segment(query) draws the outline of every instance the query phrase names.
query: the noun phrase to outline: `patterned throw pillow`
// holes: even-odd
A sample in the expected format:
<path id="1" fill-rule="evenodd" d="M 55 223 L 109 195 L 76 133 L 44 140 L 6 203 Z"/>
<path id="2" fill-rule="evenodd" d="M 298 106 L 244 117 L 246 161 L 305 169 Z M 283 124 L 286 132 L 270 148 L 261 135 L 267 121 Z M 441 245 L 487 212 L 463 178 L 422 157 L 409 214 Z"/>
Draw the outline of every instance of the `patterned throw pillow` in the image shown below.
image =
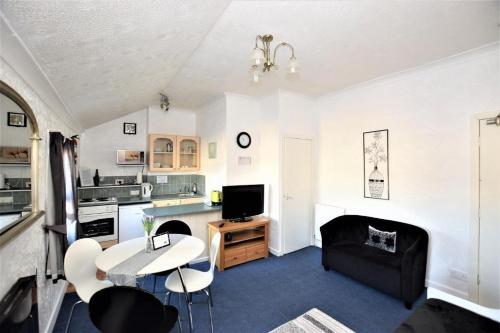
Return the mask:
<path id="1" fill-rule="evenodd" d="M 364 243 L 367 245 L 379 248 L 388 252 L 395 253 L 396 249 L 396 232 L 389 232 L 381 231 L 376 229 L 369 225 L 369 235 L 368 240 Z"/>

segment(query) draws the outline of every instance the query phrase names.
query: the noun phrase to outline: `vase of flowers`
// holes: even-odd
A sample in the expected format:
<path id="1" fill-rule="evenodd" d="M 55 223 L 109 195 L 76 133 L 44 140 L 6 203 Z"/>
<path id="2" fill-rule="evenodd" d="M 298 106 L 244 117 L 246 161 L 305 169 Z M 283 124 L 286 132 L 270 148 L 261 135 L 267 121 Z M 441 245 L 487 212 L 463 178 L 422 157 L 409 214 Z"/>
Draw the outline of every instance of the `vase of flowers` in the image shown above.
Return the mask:
<path id="1" fill-rule="evenodd" d="M 382 140 L 382 136 L 380 132 L 376 132 L 374 135 L 374 140 L 369 147 L 365 148 L 364 154 L 369 156 L 368 162 L 373 165 L 373 169 L 368 177 L 368 187 L 372 198 L 381 198 L 383 194 L 385 184 L 384 175 L 378 170 L 378 166 L 380 162 L 387 162 L 387 157 L 385 149 L 381 141 Z"/>
<path id="2" fill-rule="evenodd" d="M 148 253 L 152 252 L 153 248 L 152 243 L 152 237 L 151 233 L 153 229 L 155 222 L 154 218 L 150 216 L 144 216 L 143 221 L 143 225 L 145 233 L 146 242 L 145 247 L 145 252 Z"/>

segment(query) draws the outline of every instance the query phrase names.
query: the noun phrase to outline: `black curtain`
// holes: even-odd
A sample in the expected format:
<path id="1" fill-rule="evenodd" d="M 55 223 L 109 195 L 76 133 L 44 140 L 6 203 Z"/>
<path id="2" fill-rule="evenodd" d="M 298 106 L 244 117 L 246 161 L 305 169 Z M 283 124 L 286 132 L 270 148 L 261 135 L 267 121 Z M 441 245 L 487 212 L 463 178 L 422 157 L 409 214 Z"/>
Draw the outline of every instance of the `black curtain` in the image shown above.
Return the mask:
<path id="1" fill-rule="evenodd" d="M 80 226 L 78 221 L 76 179 L 75 148 L 76 142 L 72 139 L 66 139 L 60 132 L 51 132 L 49 146 L 50 154 L 50 173 L 49 177 L 52 181 L 52 197 L 53 207 L 47 207 L 47 216 L 46 223 L 49 229 L 47 251 L 46 274 L 47 278 L 51 278 L 55 282 L 59 279 L 64 277 L 64 269 L 63 265 L 65 252 L 70 244 L 77 239 L 80 232 Z"/>

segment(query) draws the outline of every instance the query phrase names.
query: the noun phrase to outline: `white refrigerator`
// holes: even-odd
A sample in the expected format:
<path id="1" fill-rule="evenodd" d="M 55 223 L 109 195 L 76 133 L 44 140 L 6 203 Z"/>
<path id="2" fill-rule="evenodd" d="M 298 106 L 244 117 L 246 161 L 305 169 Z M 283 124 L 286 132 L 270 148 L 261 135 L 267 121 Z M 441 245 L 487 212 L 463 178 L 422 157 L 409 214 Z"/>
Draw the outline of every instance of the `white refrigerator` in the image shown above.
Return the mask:
<path id="1" fill-rule="evenodd" d="M 142 222 L 144 214 L 143 209 L 149 208 L 153 208 L 153 203 L 147 203 L 145 204 L 135 204 L 131 205 L 119 206 L 119 220 L 118 224 L 119 226 L 118 241 L 122 242 L 127 240 L 144 236 L 144 231 Z"/>

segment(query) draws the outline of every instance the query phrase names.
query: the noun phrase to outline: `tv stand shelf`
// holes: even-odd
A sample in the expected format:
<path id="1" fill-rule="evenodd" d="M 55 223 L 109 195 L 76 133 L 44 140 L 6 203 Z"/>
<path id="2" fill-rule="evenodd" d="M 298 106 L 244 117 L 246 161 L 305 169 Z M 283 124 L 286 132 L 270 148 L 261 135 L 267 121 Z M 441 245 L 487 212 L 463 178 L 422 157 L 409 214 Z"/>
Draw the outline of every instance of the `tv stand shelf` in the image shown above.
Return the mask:
<path id="1" fill-rule="evenodd" d="M 221 242 L 219 252 L 216 260 L 216 264 L 220 272 L 226 268 L 253 260 L 268 257 L 269 218 L 261 216 L 257 216 L 252 221 L 240 223 L 231 222 L 227 220 L 222 220 L 208 223 L 209 245 L 213 237 L 217 232 L 221 232 Z M 227 234 L 230 234 L 231 238 L 225 241 Z M 225 224 L 220 227 L 223 222 Z"/>

